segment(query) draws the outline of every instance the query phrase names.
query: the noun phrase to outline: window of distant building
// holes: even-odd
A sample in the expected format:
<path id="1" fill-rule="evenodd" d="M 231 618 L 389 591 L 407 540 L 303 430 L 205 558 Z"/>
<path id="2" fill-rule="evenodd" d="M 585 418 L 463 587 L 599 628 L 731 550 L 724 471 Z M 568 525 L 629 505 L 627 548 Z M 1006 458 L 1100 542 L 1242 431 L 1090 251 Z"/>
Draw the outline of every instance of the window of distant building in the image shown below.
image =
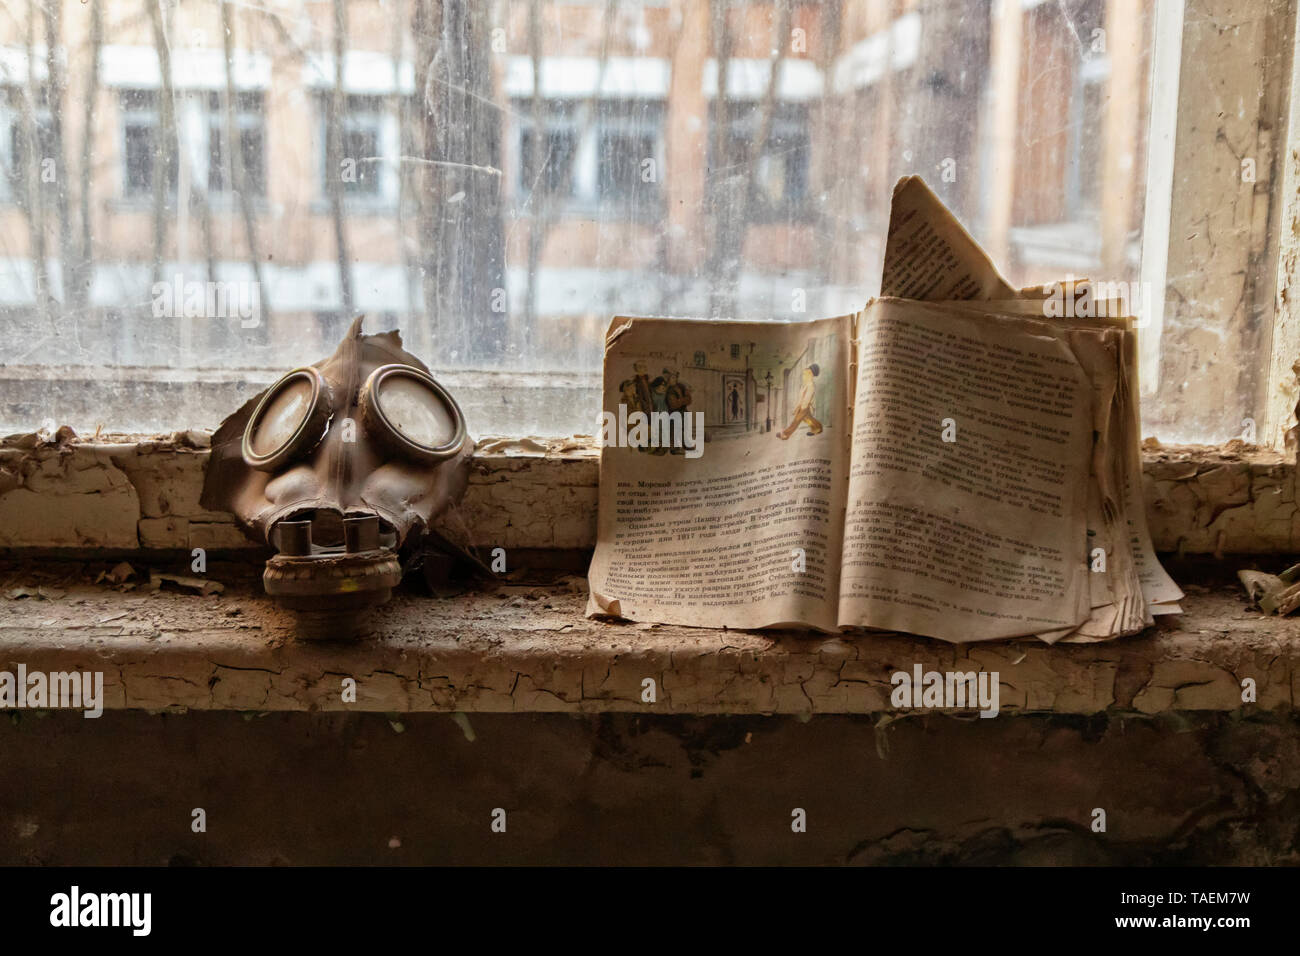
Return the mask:
<path id="1" fill-rule="evenodd" d="M 578 145 L 578 129 L 575 120 L 578 105 L 571 101 L 549 101 L 544 104 L 543 133 L 539 136 L 531 110 L 531 101 L 515 100 L 518 122 L 519 145 L 516 183 L 518 195 L 526 201 L 535 191 L 549 198 L 571 198 L 574 191 L 574 166 Z M 542 150 L 539 157 L 533 153 L 540 141 Z"/>
<path id="2" fill-rule="evenodd" d="M 155 176 L 160 174 L 160 156 L 165 156 L 165 183 L 169 193 L 174 194 L 178 184 L 178 151 L 174 149 L 163 149 L 160 110 L 160 93 L 155 90 L 123 90 L 120 95 L 122 119 L 123 195 L 129 198 L 141 198 L 153 195 Z"/>
<path id="3" fill-rule="evenodd" d="M 597 132 L 596 155 L 597 168 L 596 189 L 600 201 L 615 203 L 624 208 L 641 206 L 652 209 L 659 194 L 663 113 L 661 104 L 642 101 L 608 102 L 602 104 Z"/>
<path id="4" fill-rule="evenodd" d="M 373 203 L 396 203 L 398 142 L 400 134 L 397 119 L 384 96 L 352 94 L 344 97 L 344 108 L 340 123 L 341 156 L 339 170 L 329 169 L 327 122 L 328 108 L 327 93 L 321 96 L 320 151 L 322 178 L 322 194 L 327 195 L 325 176 L 334 175 L 341 177 L 344 194 L 347 199 Z"/>
<path id="5" fill-rule="evenodd" d="M 518 159 L 515 180 L 516 194 L 522 206 L 537 197 L 589 214 L 637 215 L 639 209 L 651 214 L 657 207 L 661 174 L 663 104 L 644 100 L 631 101 L 600 99 L 591 104 L 584 101 L 550 99 L 544 105 L 544 135 L 537 136 L 530 99 L 516 99 L 513 103 L 518 135 Z M 536 166 L 533 151 L 539 139 L 545 146 Z"/>
<path id="6" fill-rule="evenodd" d="M 29 92 L 17 87 L 9 87 L 0 92 L 0 199 L 24 205 L 27 200 L 28 154 L 28 138 L 30 134 L 24 119 L 25 102 Z M 50 111 L 45 99 L 45 88 L 41 87 L 36 92 L 35 101 L 31 103 L 32 119 L 37 140 L 37 163 L 35 174 L 39 183 L 42 171 L 39 158 L 53 155 Z"/>
<path id="7" fill-rule="evenodd" d="M 709 140 L 709 185 L 711 190 L 744 188 L 746 180 L 752 181 L 750 215 L 754 221 L 768 221 L 803 217 L 808 210 L 810 154 L 809 114 L 806 105 L 798 103 L 779 103 L 771 119 L 767 138 L 753 163 L 752 151 L 761 134 L 763 123 L 761 103 L 737 102 L 727 110 L 727 129 L 721 145 L 726 152 L 718 156 L 718 139 L 715 126 L 711 128 Z M 715 107 L 711 112 L 712 125 L 720 121 Z"/>
<path id="8" fill-rule="evenodd" d="M 1109 60 L 1102 55 L 1083 59 L 1076 74 L 1077 80 L 1074 95 L 1070 101 L 1070 123 L 1072 146 L 1068 153 L 1065 189 L 1068 216 L 1072 219 L 1095 219 L 1100 209 L 1102 137 L 1096 135 L 1096 130 L 1103 128 L 1105 116 L 1106 82 L 1109 77 Z"/>
<path id="9" fill-rule="evenodd" d="M 266 142 L 264 98 L 260 92 L 241 92 L 236 95 L 234 123 L 239 144 L 245 185 L 250 194 L 261 197 L 266 195 L 266 165 L 265 148 Z M 233 192 L 233 168 L 227 146 L 227 116 L 224 93 L 210 92 L 207 96 L 208 130 L 208 191 L 214 195 Z"/>

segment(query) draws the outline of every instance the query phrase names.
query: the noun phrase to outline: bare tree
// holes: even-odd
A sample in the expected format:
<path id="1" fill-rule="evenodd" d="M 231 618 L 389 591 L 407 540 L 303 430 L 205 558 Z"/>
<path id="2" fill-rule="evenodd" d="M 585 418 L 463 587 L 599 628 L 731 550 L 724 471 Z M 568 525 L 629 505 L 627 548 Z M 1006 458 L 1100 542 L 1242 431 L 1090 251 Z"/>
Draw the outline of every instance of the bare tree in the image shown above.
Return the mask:
<path id="1" fill-rule="evenodd" d="M 533 333 L 537 323 L 537 283 L 541 255 L 545 239 L 541 222 L 542 207 L 549 192 L 542 183 L 543 171 L 550 160 L 542 85 L 542 66 L 543 60 L 541 0 L 530 0 L 528 25 L 529 47 L 533 81 L 530 107 L 531 123 L 529 163 L 526 174 L 530 183 L 529 200 L 533 215 L 529 226 L 528 239 L 526 290 L 524 308 L 524 326 L 519 336 L 518 351 L 524 355 L 531 349 Z"/>
<path id="2" fill-rule="evenodd" d="M 408 314 L 414 317 L 419 296 L 419 266 L 415 253 L 415 244 L 408 240 L 406 215 L 410 200 L 406 163 L 400 157 L 394 169 L 397 190 L 394 217 L 396 236 L 402 258 Z M 411 119 L 407 96 L 403 90 L 401 65 L 403 61 L 406 14 L 404 0 L 394 0 L 390 38 L 392 77 L 392 91 L 389 108 L 398 119 L 399 153 L 405 156 Z M 420 351 L 427 354 L 431 345 L 427 324 L 416 323 L 415 333 Z"/>
<path id="3" fill-rule="evenodd" d="M 206 277 L 209 282 L 217 282 L 216 256 L 214 242 L 212 209 L 208 196 L 208 183 L 202 180 L 191 150 L 181 141 L 180 124 L 178 124 L 176 148 L 179 162 L 183 162 L 185 174 L 183 178 L 178 175 L 178 188 L 184 182 L 186 189 L 186 211 L 198 211 L 205 263 Z M 182 222 L 178 222 L 178 231 L 186 228 Z M 208 327 L 206 335 L 211 336 L 212 332 Z M 179 251 L 184 254 L 183 248 Z"/>
<path id="4" fill-rule="evenodd" d="M 714 180 L 718 194 L 712 198 L 715 225 L 709 273 L 711 285 L 710 313 L 714 316 L 734 314 L 745 240 L 758 188 L 758 174 L 762 157 L 767 148 L 775 116 L 780 79 L 791 37 L 792 12 L 789 0 L 774 0 L 773 41 L 774 56 L 770 62 L 766 87 L 759 106 L 758 129 L 743 156 L 731 156 L 730 134 L 732 118 L 727 81 L 732 45 L 724 0 L 713 0 L 715 37 L 718 47 L 718 95 L 715 105 L 715 171 L 720 174 Z"/>
<path id="5" fill-rule="evenodd" d="M 262 322 L 269 322 L 270 316 L 269 296 L 262 274 L 260 248 L 253 207 L 244 160 L 242 137 L 236 118 L 237 94 L 234 75 L 235 37 L 235 25 L 229 0 L 221 0 L 221 11 L 225 76 L 224 115 L 226 155 L 229 171 L 229 182 L 237 197 L 243 223 L 249 261 L 258 291 Z"/>
<path id="6" fill-rule="evenodd" d="M 25 39 L 27 65 L 27 82 L 22 91 L 20 106 L 24 156 L 23 183 L 33 270 L 34 291 L 38 306 L 45 312 L 51 331 L 57 333 L 61 326 L 50 287 L 47 264 L 44 193 L 39 184 L 40 162 L 40 141 L 35 105 L 40 95 L 34 69 L 36 4 L 33 0 L 28 0 Z"/>
<path id="7" fill-rule="evenodd" d="M 416 0 L 412 21 L 420 58 L 418 85 L 422 98 L 420 122 L 422 155 L 415 160 L 424 170 L 424 208 L 421 214 L 420 240 L 423 258 L 425 304 L 435 349 L 451 347 L 461 359 L 471 362 L 500 358 L 505 350 L 505 313 L 499 304 L 505 292 L 504 238 L 500 186 L 501 114 L 492 97 L 491 17 L 489 4 L 464 0 Z"/>
<path id="8" fill-rule="evenodd" d="M 443 178 L 431 159 L 445 153 L 444 135 L 445 125 L 443 89 L 447 82 L 443 44 L 443 17 L 442 0 L 413 0 L 412 27 L 418 65 L 415 80 L 419 98 L 418 127 L 421 163 L 416 171 L 420 188 L 416 191 L 422 297 L 425 311 L 425 326 L 430 352 L 445 346 L 447 337 L 439 324 L 443 259 L 438 253 L 444 243 L 444 220 L 440 213 L 443 198 Z"/>
<path id="9" fill-rule="evenodd" d="M 68 302 L 73 270 L 74 254 L 72 242 L 72 225 L 69 213 L 68 190 L 64 181 L 66 174 L 63 127 L 63 110 L 65 87 L 61 57 L 61 26 L 62 0 L 45 0 L 43 5 L 45 28 L 46 58 L 46 105 L 50 115 L 47 139 L 41 149 L 48 154 L 41 158 L 52 162 L 54 173 L 54 202 L 59 240 L 61 294 L 64 304 Z"/>
<path id="10" fill-rule="evenodd" d="M 710 0 L 710 30 L 716 68 L 716 92 L 713 105 L 712 136 L 709 152 L 709 173 L 705 203 L 712 228 L 706 266 L 709 285 L 709 313 L 714 318 L 730 314 L 733 309 L 733 300 L 729 290 L 723 286 L 727 256 L 734 243 L 728 238 L 739 228 L 733 218 L 736 205 L 734 198 L 736 177 L 732 170 L 729 129 L 730 117 L 730 101 L 729 78 L 733 42 L 728 23 L 729 0 Z"/>
<path id="11" fill-rule="evenodd" d="M 174 112 L 174 93 L 170 61 L 170 47 L 162 10 L 162 0 L 145 0 L 151 23 L 155 48 L 160 67 L 161 87 L 158 103 L 159 121 L 159 134 L 155 141 L 156 148 L 153 163 L 153 243 L 152 283 L 156 284 L 162 281 L 163 260 L 166 251 L 167 229 L 167 207 L 170 173 L 176 152 L 177 135 Z"/>
<path id="12" fill-rule="evenodd" d="M 868 152 L 868 173 L 866 187 L 857 191 L 853 208 L 859 224 L 883 232 L 887 226 L 897 165 L 894 152 L 900 138 L 897 134 L 901 101 L 897 72 L 891 65 L 869 91 L 855 91 L 855 107 L 852 111 L 852 141 L 865 144 Z M 885 22 L 892 25 L 901 14 L 905 0 L 887 0 L 884 8 Z M 865 101 L 876 108 L 869 111 L 861 107 Z M 846 223 L 845 236 L 850 231 Z"/>
<path id="13" fill-rule="evenodd" d="M 189 204 L 191 209 L 197 209 L 199 213 L 207 279 L 211 282 L 217 281 L 217 276 L 212 211 L 205 186 L 196 176 L 193 164 L 187 155 L 186 160 L 190 167 L 189 184 Z"/>
<path id="14" fill-rule="evenodd" d="M 658 289 L 658 312 L 665 315 L 675 311 L 673 298 L 680 295 L 683 287 L 688 282 L 682 277 L 675 277 L 670 273 L 669 216 L 669 191 L 662 188 L 659 192 L 659 204 L 658 217 L 662 226 L 658 231 L 656 242 L 656 272 Z M 671 46 L 667 56 L 670 72 L 668 83 L 670 89 L 674 78 L 671 73 L 677 69 L 681 42 L 685 31 L 678 29 L 673 31 Z M 669 122 L 666 114 L 663 122 Z"/>
<path id="15" fill-rule="evenodd" d="M 901 76 L 898 102 L 907 103 L 909 108 L 898 115 L 897 137 L 914 155 L 914 169 L 924 174 L 946 206 L 966 222 L 976 217 L 979 203 L 978 177 L 970 174 L 966 165 L 958 176 L 957 165 L 975 156 L 979 133 L 979 112 L 964 107 L 979 98 L 989 73 L 992 16 L 970 16 L 969 0 L 924 0 L 914 6 L 924 30 L 916 63 Z"/>
<path id="16" fill-rule="evenodd" d="M 88 306 L 93 273 L 93 219 L 92 200 L 93 156 L 95 140 L 95 102 L 98 96 L 100 64 L 103 42 L 103 15 L 102 0 L 89 0 L 89 41 L 90 45 L 89 60 L 82 97 L 81 149 L 79 167 L 79 215 L 81 231 L 76 273 L 72 276 L 68 297 L 76 314 L 83 314 Z"/>
<path id="17" fill-rule="evenodd" d="M 823 80 L 822 94 L 818 105 L 817 134 L 813 148 L 821 160 L 814 174 L 823 198 L 816 207 L 818 212 L 816 238 L 818 246 L 817 267 L 821 270 L 823 283 L 828 285 L 836 279 L 836 216 L 841 215 L 847 207 L 841 204 L 838 194 L 840 182 L 849 178 L 848 160 L 856 158 L 856 151 L 831 148 L 836 140 L 836 131 L 844 111 L 833 82 L 834 67 L 841 39 L 843 13 L 841 0 L 835 0 L 820 6 L 818 64 Z"/>
<path id="18" fill-rule="evenodd" d="M 326 125 L 327 168 L 326 173 L 327 191 L 331 207 L 336 246 L 340 285 L 341 311 L 350 318 L 354 310 L 352 267 L 348 248 L 344 210 L 344 191 L 342 175 L 343 151 L 343 122 L 345 110 L 345 101 L 343 80 L 345 56 L 348 46 L 346 0 L 333 0 L 334 27 L 333 33 L 334 82 L 327 100 Z M 358 157 L 350 157 L 354 163 Z"/>
<path id="19" fill-rule="evenodd" d="M 548 147 L 547 126 L 541 80 L 543 46 L 541 31 L 541 0 L 531 0 L 529 22 L 529 47 L 533 76 L 533 90 L 531 104 L 532 147 L 527 175 L 531 184 L 529 201 L 531 216 L 528 251 L 528 269 L 525 302 L 525 325 L 520 346 L 521 353 L 532 347 L 532 337 L 539 319 L 537 304 L 540 260 L 548 236 L 558 220 L 568 195 L 562 191 L 558 196 L 542 183 L 545 168 L 554 160 Z M 606 74 L 618 0 L 606 0 L 603 16 L 601 45 L 594 87 L 583 102 L 576 116 L 575 148 L 555 161 L 554 179 L 562 184 L 571 182 L 573 167 L 581 146 L 598 122 L 599 102 Z"/>
<path id="20" fill-rule="evenodd" d="M 748 227 L 758 187 L 758 174 L 762 158 L 769 144 L 773 125 L 780 82 L 791 39 L 792 14 L 790 0 L 772 0 L 775 8 L 773 46 L 775 53 L 769 67 L 766 89 L 761 104 L 757 134 L 750 144 L 744 167 L 745 185 L 739 197 L 740 206 L 736 216 L 738 228 L 730 233 L 736 245 L 734 254 L 727 260 L 729 288 L 734 290 L 738 284 L 743 246 L 743 238 Z"/>

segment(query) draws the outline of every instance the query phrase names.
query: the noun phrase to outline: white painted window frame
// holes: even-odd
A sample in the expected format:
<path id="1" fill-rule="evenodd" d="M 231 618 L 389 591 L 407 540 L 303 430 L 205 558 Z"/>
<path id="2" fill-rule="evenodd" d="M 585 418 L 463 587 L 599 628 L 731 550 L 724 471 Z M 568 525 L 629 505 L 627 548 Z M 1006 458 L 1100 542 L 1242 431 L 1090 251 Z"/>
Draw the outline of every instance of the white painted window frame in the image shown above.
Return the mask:
<path id="1" fill-rule="evenodd" d="M 1161 387 L 1161 338 L 1172 320 L 1199 322 L 1212 332 L 1225 311 L 1221 288 L 1240 269 L 1258 278 L 1246 288 L 1244 303 L 1227 303 L 1245 309 L 1258 323 L 1258 348 L 1250 351 L 1229 335 L 1215 361 L 1260 364 L 1259 385 L 1237 410 L 1238 397 L 1220 394 L 1191 375 L 1185 383 L 1163 383 L 1189 393 L 1193 409 L 1222 403 L 1226 429 L 1218 441 L 1255 436 L 1258 446 L 1295 453 L 1288 434 L 1296 424 L 1295 409 L 1300 393 L 1295 365 L 1300 357 L 1300 104 L 1300 51 L 1295 0 L 1254 0 L 1233 6 L 1230 0 L 1158 0 L 1153 36 L 1141 274 L 1145 302 L 1140 312 L 1140 378 L 1143 400 L 1149 401 Z M 1271 114 L 1262 102 L 1209 103 L 1198 98 L 1198 91 L 1221 88 L 1231 91 L 1241 76 L 1267 90 L 1276 88 L 1279 110 Z M 1276 45 L 1276 56 L 1262 56 L 1259 36 L 1237 35 L 1231 23 L 1263 21 L 1267 14 L 1289 16 L 1285 36 L 1268 35 Z M 1241 228 L 1219 240 L 1209 253 L 1195 244 L 1230 214 Z M 1224 126 L 1259 112 L 1254 137 L 1241 136 L 1240 124 L 1225 136 Z M 1235 165 L 1238 153 L 1256 163 L 1256 182 L 1248 183 Z M 1186 287 L 1203 281 L 1220 285 L 1196 301 Z M 1211 57 L 1188 40 L 1194 37 L 1204 46 L 1206 35 L 1213 36 Z M 1157 427 L 1155 437 L 1170 439 Z M 1226 116 L 1216 123 L 1214 110 Z"/>

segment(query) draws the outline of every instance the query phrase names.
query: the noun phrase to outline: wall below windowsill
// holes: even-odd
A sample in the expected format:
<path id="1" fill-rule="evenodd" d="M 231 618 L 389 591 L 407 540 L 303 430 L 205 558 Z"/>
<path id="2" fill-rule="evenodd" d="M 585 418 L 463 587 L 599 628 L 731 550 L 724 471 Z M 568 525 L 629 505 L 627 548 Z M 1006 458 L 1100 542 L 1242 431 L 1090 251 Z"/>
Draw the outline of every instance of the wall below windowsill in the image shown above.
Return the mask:
<path id="1" fill-rule="evenodd" d="M 199 504 L 209 436 L 203 432 L 184 432 L 162 437 L 115 436 L 48 443 L 31 434 L 0 439 L 0 550 L 82 552 L 189 551 L 196 547 L 220 551 L 243 551 L 260 547 L 242 534 L 229 514 L 204 511 Z M 1187 554 L 1243 554 L 1288 553 L 1300 550 L 1300 509 L 1297 504 L 1295 464 L 1279 454 L 1239 446 L 1161 448 L 1149 440 L 1144 448 L 1144 493 L 1151 532 L 1157 551 Z M 487 549 L 589 550 L 595 543 L 599 452 L 589 437 L 561 439 L 482 439 L 475 454 L 467 495 L 449 519 L 455 538 L 466 528 L 472 545 Z"/>

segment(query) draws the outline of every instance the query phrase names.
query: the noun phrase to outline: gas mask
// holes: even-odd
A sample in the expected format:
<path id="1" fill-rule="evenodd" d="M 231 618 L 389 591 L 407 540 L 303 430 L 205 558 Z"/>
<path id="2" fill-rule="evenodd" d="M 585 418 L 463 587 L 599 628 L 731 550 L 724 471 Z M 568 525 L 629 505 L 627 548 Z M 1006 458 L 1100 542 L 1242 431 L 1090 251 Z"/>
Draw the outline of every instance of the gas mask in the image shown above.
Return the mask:
<path id="1" fill-rule="evenodd" d="M 299 635 L 309 638 L 352 637 L 368 610 L 386 601 L 403 574 L 400 559 L 434 520 L 459 501 L 466 487 L 473 445 L 457 403 L 419 360 L 403 349 L 399 332 L 363 335 L 358 316 L 331 358 L 290 371 L 226 419 L 214 435 L 200 504 L 206 509 L 232 511 L 247 535 L 276 549 L 263 574 L 264 589 L 281 605 L 296 612 Z"/>

